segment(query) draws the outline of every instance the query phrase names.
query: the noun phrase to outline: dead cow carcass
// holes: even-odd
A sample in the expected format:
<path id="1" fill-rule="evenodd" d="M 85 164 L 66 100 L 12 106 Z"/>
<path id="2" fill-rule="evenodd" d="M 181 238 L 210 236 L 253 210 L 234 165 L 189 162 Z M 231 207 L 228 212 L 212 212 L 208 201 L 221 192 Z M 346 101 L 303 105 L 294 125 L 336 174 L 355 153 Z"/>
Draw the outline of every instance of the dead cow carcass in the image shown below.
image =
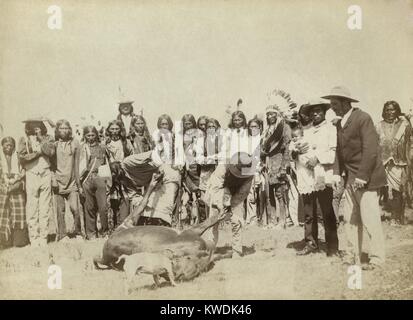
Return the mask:
<path id="1" fill-rule="evenodd" d="M 173 257 L 172 262 L 174 275 L 176 280 L 189 280 L 208 270 L 211 266 L 213 254 L 216 245 L 211 241 L 205 241 L 201 236 L 205 231 L 223 219 L 225 215 L 209 218 L 204 222 L 180 233 L 174 229 L 162 226 L 137 226 L 116 232 L 104 243 L 102 257 L 94 257 L 94 264 L 97 269 L 107 269 L 111 268 L 121 270 L 123 266 L 123 262 L 116 263 L 121 255 L 129 255 L 142 252 L 161 253 L 168 249 L 173 252 Z"/>

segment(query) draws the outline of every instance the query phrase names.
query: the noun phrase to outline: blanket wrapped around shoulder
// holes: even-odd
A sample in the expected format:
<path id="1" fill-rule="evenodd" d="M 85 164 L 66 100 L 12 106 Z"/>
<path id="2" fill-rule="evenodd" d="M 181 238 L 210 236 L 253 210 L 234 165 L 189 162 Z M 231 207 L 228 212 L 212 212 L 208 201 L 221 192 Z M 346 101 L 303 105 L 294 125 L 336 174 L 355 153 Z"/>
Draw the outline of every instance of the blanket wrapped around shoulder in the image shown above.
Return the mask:
<path id="1" fill-rule="evenodd" d="M 284 134 L 283 136 L 284 129 L 284 125 L 285 125 L 284 121 L 277 121 L 277 123 L 268 127 L 264 134 L 264 136 L 261 143 L 261 146 L 263 154 L 267 156 L 271 156 L 279 152 L 280 148 L 283 146 L 283 142 Z"/>

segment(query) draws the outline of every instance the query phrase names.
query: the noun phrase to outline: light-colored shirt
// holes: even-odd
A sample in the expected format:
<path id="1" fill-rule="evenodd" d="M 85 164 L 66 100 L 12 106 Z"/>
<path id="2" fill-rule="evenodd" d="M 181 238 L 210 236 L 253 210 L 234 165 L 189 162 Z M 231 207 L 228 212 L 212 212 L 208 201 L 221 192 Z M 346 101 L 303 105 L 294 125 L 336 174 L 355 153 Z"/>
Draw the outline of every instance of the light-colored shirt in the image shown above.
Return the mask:
<path id="1" fill-rule="evenodd" d="M 106 144 L 106 147 L 109 153 L 110 157 L 110 162 L 120 162 L 124 160 L 124 158 L 132 154 L 133 152 L 133 148 L 131 142 L 127 139 L 125 143 L 126 145 L 126 151 L 124 148 L 122 140 L 120 140 L 120 139 L 115 141 L 113 140 Z M 125 154 L 125 150 L 127 153 L 128 154 Z"/>
<path id="2" fill-rule="evenodd" d="M 111 140 L 106 146 L 106 147 L 109 152 L 110 156 L 110 160 L 111 162 L 120 161 L 118 162 L 123 161 L 124 157 L 125 158 L 122 141 L 120 140 L 115 141 Z"/>
<path id="3" fill-rule="evenodd" d="M 208 134 L 200 139 L 197 140 L 197 150 L 202 150 L 202 152 L 198 155 L 196 160 L 198 164 L 205 165 L 214 165 L 218 163 L 224 163 L 226 156 L 226 151 L 225 147 L 226 137 L 224 132 L 220 129 L 214 134 Z"/>
<path id="4" fill-rule="evenodd" d="M 22 138 L 19 143 L 18 152 L 20 161 L 22 162 L 24 169 L 28 172 L 35 174 L 43 174 L 49 172 L 50 168 L 50 157 L 54 156 L 55 152 L 55 147 L 54 140 L 50 135 L 46 135 L 41 143 L 31 136 Z M 40 155 L 35 153 L 41 151 Z"/>
<path id="5" fill-rule="evenodd" d="M 164 173 L 162 183 L 158 184 L 154 191 L 150 196 L 146 207 L 142 214 L 143 217 L 159 218 L 171 224 L 173 211 L 175 207 L 176 198 L 181 180 L 181 176 L 179 170 L 175 169 L 170 165 L 162 165 L 161 169 Z"/>
<path id="6" fill-rule="evenodd" d="M 166 130 L 156 129 L 153 134 L 153 141 L 155 142 L 155 146 L 154 150 L 157 152 L 163 163 L 173 164 L 174 159 L 174 136 L 170 131 Z M 183 147 L 179 140 L 180 136 L 177 134 L 177 140 L 176 145 L 177 147 L 182 146 L 182 148 L 178 151 L 180 151 L 179 155 L 175 155 L 175 157 L 181 161 L 180 164 L 183 164 L 183 151 Z"/>
<path id="7" fill-rule="evenodd" d="M 127 133 L 127 135 L 130 131 L 130 126 L 132 118 L 132 116 L 130 115 L 121 115 L 121 119 L 124 125 L 125 129 Z"/>
<path id="8" fill-rule="evenodd" d="M 162 183 L 158 184 L 149 198 L 147 205 L 141 215 L 145 217 L 159 218 L 171 224 L 172 215 L 175 205 L 177 193 L 181 182 L 181 175 L 179 170 L 167 164 L 162 164 L 159 169 L 164 173 Z M 158 166 L 153 163 L 151 156 L 152 152 L 145 152 L 147 153 L 134 154 L 126 158 L 121 164 L 125 173 L 125 177 L 122 183 L 125 188 L 133 208 L 139 205 L 142 199 L 142 187 L 146 187 L 149 183 L 153 174 L 158 170 Z"/>
<path id="9" fill-rule="evenodd" d="M 228 165 L 219 164 L 211 175 L 208 182 L 206 192 L 204 198 L 205 203 L 210 207 L 215 207 L 222 209 L 228 206 L 235 207 L 245 200 L 250 191 L 251 183 L 255 175 L 248 175 L 244 178 L 238 177 L 232 174 Z M 236 187 L 234 191 L 234 186 Z"/>
<path id="10" fill-rule="evenodd" d="M 75 139 L 68 141 L 58 141 L 56 144 L 56 155 L 57 165 L 55 174 L 56 180 L 58 184 L 60 194 L 69 193 L 77 190 L 76 179 L 74 171 L 75 155 L 77 151 L 79 153 L 80 143 Z"/>
<path id="11" fill-rule="evenodd" d="M 296 172 L 297 178 L 297 188 L 300 194 L 311 194 L 314 190 L 314 184 L 315 182 L 314 177 L 314 173 L 312 169 L 307 168 L 306 163 L 315 152 L 310 145 L 310 150 L 304 154 L 299 154 L 295 161 Z M 297 145 L 305 142 L 309 143 L 308 138 L 312 131 L 312 125 L 307 126 L 303 127 L 303 137 L 302 137 L 296 141 L 291 141 L 289 148 L 290 152 L 298 151 Z"/>
<path id="12" fill-rule="evenodd" d="M 323 121 L 323 122 L 313 127 L 312 134 L 309 138 L 313 148 L 316 150 L 315 154 L 319 162 L 323 165 L 330 165 L 334 164 L 335 160 L 336 151 L 337 145 L 337 137 L 336 128 L 330 123 Z"/>
<path id="13" fill-rule="evenodd" d="M 341 127 L 345 127 L 344 126 L 348 120 L 353 110 L 353 107 L 351 107 L 351 108 L 342 118 L 341 123 Z"/>
<path id="14" fill-rule="evenodd" d="M 304 139 L 308 142 L 310 150 L 305 154 L 299 155 L 296 163 L 297 167 L 297 172 L 298 188 L 301 194 L 316 191 L 323 190 L 326 185 L 331 185 L 339 177 L 333 176 L 333 169 L 336 159 L 337 138 L 336 129 L 331 123 L 325 120 L 319 124 L 305 130 L 304 131 Z M 317 158 L 319 163 L 311 170 L 306 167 L 306 163 L 309 159 L 309 156 Z M 290 147 L 291 152 L 295 147 L 292 143 Z"/>
<path id="15" fill-rule="evenodd" d="M 247 129 L 243 128 L 238 128 L 240 129 L 228 129 L 225 134 L 226 134 L 226 143 L 227 159 L 231 159 L 232 156 L 237 153 L 240 152 L 250 153 L 249 146 L 248 132 Z"/>
<path id="16" fill-rule="evenodd" d="M 185 133 L 182 138 L 183 140 L 183 151 L 185 164 L 187 169 L 189 169 L 189 166 L 195 164 L 196 160 L 203 155 L 203 147 L 204 135 L 201 130 L 196 129 L 194 130 L 190 130 Z"/>

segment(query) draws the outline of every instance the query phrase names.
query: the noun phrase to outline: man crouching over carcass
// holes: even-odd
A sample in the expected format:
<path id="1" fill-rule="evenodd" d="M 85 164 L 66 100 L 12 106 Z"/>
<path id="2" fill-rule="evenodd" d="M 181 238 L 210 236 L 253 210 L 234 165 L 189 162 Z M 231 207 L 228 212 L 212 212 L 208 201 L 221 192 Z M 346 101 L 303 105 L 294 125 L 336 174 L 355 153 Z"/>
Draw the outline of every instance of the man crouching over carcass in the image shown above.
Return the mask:
<path id="1" fill-rule="evenodd" d="M 116 162 L 111 164 L 112 177 L 113 181 L 119 184 L 129 200 L 131 205 L 131 213 L 115 231 L 129 228 L 138 225 L 155 225 L 171 227 L 171 216 L 174 209 L 180 181 L 180 173 L 179 168 L 168 164 L 164 164 L 155 151 L 128 156 L 123 162 Z"/>
<path id="2" fill-rule="evenodd" d="M 180 177 L 179 167 L 171 165 L 166 165 L 162 162 L 158 167 L 155 155 L 133 155 L 128 157 L 121 163 L 111 164 L 112 178 L 118 182 L 127 193 L 132 205 L 132 212 L 112 234 L 103 246 L 102 255 L 93 259 L 94 264 L 97 269 L 117 269 L 122 268 L 117 262 L 121 255 L 130 255 L 136 253 L 158 253 L 168 249 L 172 251 L 173 255 L 172 267 L 175 280 L 191 280 L 210 268 L 215 248 L 212 242 L 205 241 L 201 235 L 224 218 L 223 214 L 214 215 L 202 223 L 193 226 L 189 229 L 180 232 L 171 228 L 171 216 L 174 210 Z M 141 186 L 146 186 L 143 195 L 137 192 Z"/>
<path id="3" fill-rule="evenodd" d="M 253 169 L 253 158 L 245 152 L 239 152 L 233 155 L 229 164 L 219 164 L 211 176 L 207 188 L 205 196 L 206 202 L 209 206 L 211 215 L 217 215 L 222 211 L 227 212 L 231 219 L 232 233 L 232 257 L 238 258 L 243 256 L 242 243 L 242 236 L 244 208 L 244 202 L 250 192 L 251 186 L 255 171 Z M 212 229 L 212 236 L 216 246 L 218 240 L 218 223 Z M 207 234 L 206 237 L 211 237 L 211 234 Z"/>

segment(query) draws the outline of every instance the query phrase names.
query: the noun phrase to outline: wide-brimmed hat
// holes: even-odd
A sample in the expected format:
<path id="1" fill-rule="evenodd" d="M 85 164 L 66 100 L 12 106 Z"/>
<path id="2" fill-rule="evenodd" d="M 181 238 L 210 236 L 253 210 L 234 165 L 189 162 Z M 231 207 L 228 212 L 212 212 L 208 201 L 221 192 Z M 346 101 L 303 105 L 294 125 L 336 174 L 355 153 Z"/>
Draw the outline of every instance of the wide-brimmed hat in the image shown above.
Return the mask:
<path id="1" fill-rule="evenodd" d="M 352 97 L 350 92 L 349 89 L 343 86 L 335 86 L 337 87 L 332 88 L 330 94 L 322 97 L 321 98 L 327 99 L 336 98 L 340 98 L 345 99 L 351 102 L 360 102 Z"/>
<path id="2" fill-rule="evenodd" d="M 130 105 L 134 103 L 134 101 L 132 100 L 121 100 L 123 101 L 119 101 L 118 104 L 121 105 Z"/>
<path id="3" fill-rule="evenodd" d="M 121 108 L 124 106 L 129 106 L 132 113 L 134 110 L 133 105 L 134 101 L 130 100 L 125 100 L 127 99 L 123 100 L 122 100 L 118 102 L 118 109 L 120 113 Z"/>
<path id="4" fill-rule="evenodd" d="M 55 127 L 55 123 L 53 121 L 46 117 L 38 116 L 40 117 L 31 117 L 27 119 L 22 121 L 23 123 L 32 122 L 41 122 L 49 124 L 51 127 Z"/>
<path id="5" fill-rule="evenodd" d="M 302 112 L 306 114 L 310 114 L 308 113 L 316 106 L 321 106 L 324 110 L 325 113 L 331 106 L 326 100 L 321 99 L 317 98 L 318 99 L 312 99 L 302 106 Z"/>
<path id="6" fill-rule="evenodd" d="M 231 158 L 228 168 L 231 174 L 236 177 L 239 178 L 246 179 L 244 178 L 249 178 L 255 174 L 255 171 L 253 167 L 253 157 L 247 153 L 245 152 L 239 152 L 234 154 Z"/>

